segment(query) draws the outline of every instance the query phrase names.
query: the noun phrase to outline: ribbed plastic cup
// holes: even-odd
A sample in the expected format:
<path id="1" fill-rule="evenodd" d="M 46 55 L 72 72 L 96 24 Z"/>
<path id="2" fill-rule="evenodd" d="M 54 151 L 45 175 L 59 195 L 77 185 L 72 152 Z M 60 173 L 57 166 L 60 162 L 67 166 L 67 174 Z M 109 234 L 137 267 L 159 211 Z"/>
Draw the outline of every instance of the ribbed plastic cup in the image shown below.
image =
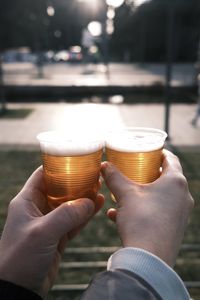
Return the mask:
<path id="1" fill-rule="evenodd" d="M 49 131 L 38 134 L 37 139 L 39 140 L 42 156 L 45 180 L 47 191 L 47 197 L 50 204 L 55 207 L 66 201 L 73 200 L 84 197 L 95 199 L 98 189 L 98 184 L 100 173 L 101 162 L 104 143 L 102 140 L 83 132 L 75 132 L 67 134 L 54 131 Z"/>
<path id="2" fill-rule="evenodd" d="M 126 128 L 109 132 L 106 139 L 106 152 L 107 160 L 111 162 L 126 176 L 130 179 L 138 183 L 144 184 L 152 182 L 156 180 L 160 175 L 160 169 L 162 164 L 163 158 L 163 149 L 164 145 L 167 135 L 167 133 L 161 130 L 152 128 L 140 127 L 135 127 L 131 128 Z"/>

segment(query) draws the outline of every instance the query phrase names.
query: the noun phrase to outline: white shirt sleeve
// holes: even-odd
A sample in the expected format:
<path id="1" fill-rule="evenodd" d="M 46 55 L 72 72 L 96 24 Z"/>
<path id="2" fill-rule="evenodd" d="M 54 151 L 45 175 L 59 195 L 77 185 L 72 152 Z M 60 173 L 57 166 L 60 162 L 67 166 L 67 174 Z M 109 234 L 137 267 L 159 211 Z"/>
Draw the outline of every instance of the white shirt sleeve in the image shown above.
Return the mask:
<path id="1" fill-rule="evenodd" d="M 163 300 L 189 300 L 190 297 L 182 281 L 175 271 L 171 268 L 163 261 L 159 258 L 151 253 L 141 249 L 129 247 L 123 248 L 114 253 L 108 260 L 107 270 L 124 269 L 132 272 L 136 274 L 143 279 L 154 288 Z"/>

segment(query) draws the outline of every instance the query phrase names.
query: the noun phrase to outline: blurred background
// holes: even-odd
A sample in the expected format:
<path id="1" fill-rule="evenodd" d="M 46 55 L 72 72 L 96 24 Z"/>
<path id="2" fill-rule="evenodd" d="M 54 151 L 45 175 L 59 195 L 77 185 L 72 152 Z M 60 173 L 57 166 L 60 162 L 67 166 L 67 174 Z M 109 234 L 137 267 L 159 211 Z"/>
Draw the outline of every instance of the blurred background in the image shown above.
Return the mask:
<path id="1" fill-rule="evenodd" d="M 103 34 L 107 33 L 109 40 L 109 52 L 111 61 L 124 62 L 162 62 L 166 61 L 167 55 L 166 39 L 169 25 L 173 26 L 173 61 L 185 63 L 196 61 L 199 38 L 199 7 L 200 5 L 198 0 L 177 0 L 173 1 L 161 0 L 120 0 L 92 0 L 38 0 L 34 1 L 26 0 L 18 0 L 14 2 L 10 0 L 5 1 L 1 0 L 1 21 L 0 40 L 1 50 L 3 53 L 3 61 L 8 62 L 12 62 L 16 61 L 23 62 L 28 61 L 33 62 L 37 59 L 37 55 L 41 54 L 43 62 L 72 61 L 82 61 L 82 55 L 70 55 L 71 52 L 82 54 L 83 49 L 82 38 L 83 30 L 87 27 L 90 22 L 95 22 L 89 27 L 92 34 L 98 37 L 94 44 L 102 50 L 103 46 Z M 57 54 L 63 50 L 63 56 Z"/>
<path id="2" fill-rule="evenodd" d="M 80 127 L 98 132 L 104 132 L 111 127 L 130 126 L 143 126 L 154 127 L 166 130 L 169 136 L 166 146 L 179 156 L 193 196 L 197 204 L 191 218 L 176 265 L 176 269 L 188 288 L 193 299 L 200 300 L 200 217 L 199 199 L 200 191 L 200 45 L 200 0 L 19 0 L 0 0 L 0 166 L 0 230 L 2 230 L 6 215 L 8 203 L 20 189 L 30 174 L 41 162 L 36 136 L 40 131 Z M 74 240 L 66 251 L 56 283 L 47 299 L 78 299 L 93 275 L 98 271 L 105 269 L 107 257 L 121 245 L 114 226 L 105 216 L 106 209 L 113 206 L 108 190 L 103 186 L 107 201 L 104 209 L 100 212 L 79 237 Z"/>

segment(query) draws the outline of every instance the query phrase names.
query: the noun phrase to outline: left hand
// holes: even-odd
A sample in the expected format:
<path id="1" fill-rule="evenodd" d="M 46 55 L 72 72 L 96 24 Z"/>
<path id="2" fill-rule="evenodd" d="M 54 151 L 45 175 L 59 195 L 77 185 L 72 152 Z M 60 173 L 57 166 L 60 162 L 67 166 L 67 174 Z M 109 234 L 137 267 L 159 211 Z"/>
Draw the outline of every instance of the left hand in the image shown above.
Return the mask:
<path id="1" fill-rule="evenodd" d="M 81 228 L 85 226 L 91 217 L 103 206 L 104 200 L 103 195 L 98 195 L 95 201 L 84 198 L 64 203 L 52 211 L 49 208 L 46 198 L 45 184 L 43 178 L 43 170 L 41 166 L 31 176 L 21 191 L 10 203 L 6 222 L 0 243 L 0 279 L 14 283 L 33 291 L 45 298 L 45 296 L 53 284 L 57 273 L 61 256 L 68 241 L 72 238 L 79 232 Z"/>
<path id="2" fill-rule="evenodd" d="M 171 152 L 164 150 L 163 153 L 164 158 L 162 166 L 162 172 L 160 177 L 152 183 L 144 184 L 137 183 L 129 179 L 125 176 L 113 165 L 107 162 L 103 163 L 101 171 L 107 185 L 116 200 L 117 208 L 110 208 L 107 213 L 109 218 L 116 222 L 117 227 L 120 238 L 124 247 L 133 247 L 145 250 L 157 256 L 164 261 L 171 267 L 173 267 L 186 229 L 191 212 L 194 206 L 194 201 L 189 191 L 188 184 L 183 172 L 179 159 Z"/>

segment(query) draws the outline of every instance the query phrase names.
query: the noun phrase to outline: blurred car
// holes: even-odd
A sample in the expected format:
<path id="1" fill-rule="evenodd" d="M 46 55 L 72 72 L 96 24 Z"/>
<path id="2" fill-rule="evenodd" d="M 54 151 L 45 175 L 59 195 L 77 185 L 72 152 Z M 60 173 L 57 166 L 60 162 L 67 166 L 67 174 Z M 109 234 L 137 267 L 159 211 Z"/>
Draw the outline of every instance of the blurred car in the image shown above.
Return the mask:
<path id="1" fill-rule="evenodd" d="M 80 46 L 73 46 L 69 48 L 69 61 L 72 62 L 81 62 L 83 58 L 82 50 Z"/>
<path id="2" fill-rule="evenodd" d="M 54 62 L 81 62 L 83 57 L 82 52 L 82 50 L 80 46 L 73 46 L 68 49 L 70 50 L 62 50 L 55 53 L 53 58 Z"/>
<path id="3" fill-rule="evenodd" d="M 36 55 L 33 54 L 30 50 L 31 49 L 24 47 L 20 47 L 22 48 L 10 49 L 7 50 L 3 53 L 2 58 L 3 62 L 6 63 L 12 63 L 16 62 L 27 63 L 35 63 L 36 59 Z"/>
<path id="4" fill-rule="evenodd" d="M 60 50 L 62 51 L 58 51 L 57 54 L 56 52 L 53 58 L 55 62 L 65 62 L 69 61 L 69 56 L 70 58 L 69 51 L 65 50 Z"/>
<path id="5" fill-rule="evenodd" d="M 55 52 L 51 50 L 47 50 L 49 51 L 44 52 L 43 56 L 44 62 L 51 63 L 55 60 L 54 59 Z"/>

